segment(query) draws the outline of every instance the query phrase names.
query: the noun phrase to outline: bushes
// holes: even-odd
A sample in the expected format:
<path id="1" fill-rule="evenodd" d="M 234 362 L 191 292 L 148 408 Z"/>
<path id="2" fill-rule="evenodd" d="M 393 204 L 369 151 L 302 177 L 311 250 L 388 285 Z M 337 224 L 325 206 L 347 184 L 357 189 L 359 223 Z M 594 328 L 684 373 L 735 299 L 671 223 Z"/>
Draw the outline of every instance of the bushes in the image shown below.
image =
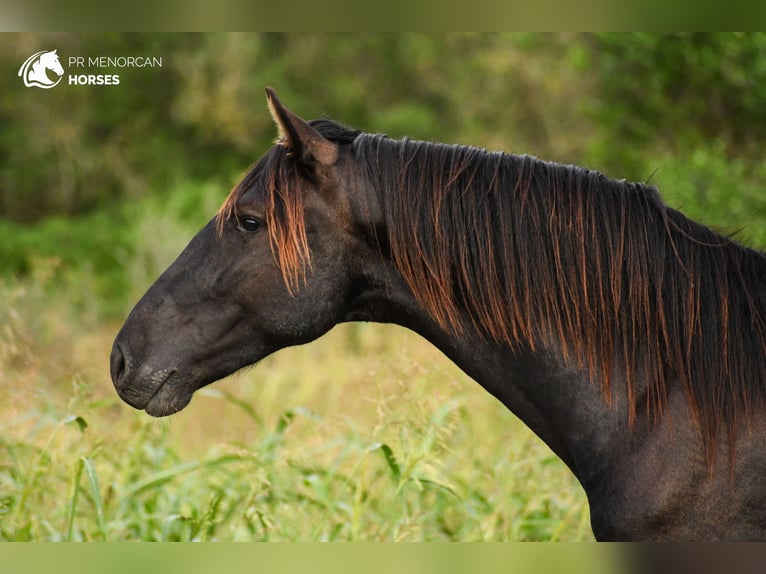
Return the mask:
<path id="1" fill-rule="evenodd" d="M 54 216 L 32 225 L 0 220 L 0 280 L 7 281 L 14 277 L 18 280 L 35 283 L 52 297 L 64 298 L 76 313 L 88 312 L 91 316 L 105 319 L 122 316 L 126 309 L 178 254 L 197 230 L 205 224 L 226 196 L 226 190 L 214 184 L 189 184 L 177 187 L 168 195 L 145 199 L 139 203 L 123 201 L 107 210 L 96 211 L 76 218 Z"/>
<path id="2" fill-rule="evenodd" d="M 766 137 L 766 95 L 762 88 L 766 79 L 766 35 L 706 33 L 660 34 L 600 34 L 583 37 L 587 56 L 584 63 L 599 79 L 599 91 L 590 109 L 601 130 L 603 163 L 618 169 L 622 166 L 635 167 L 646 154 L 659 149 L 683 156 L 713 140 L 720 144 L 719 151 L 732 157 L 737 156 L 748 162 L 761 163 L 761 143 Z"/>
<path id="3" fill-rule="evenodd" d="M 702 145 L 683 154 L 669 155 L 660 155 L 645 160 L 647 173 L 653 173 L 652 183 L 659 187 L 662 196 L 667 204 L 682 211 L 688 216 L 715 229 L 725 235 L 733 233 L 738 241 L 761 250 L 766 249 L 766 195 L 763 183 L 766 179 L 766 171 L 763 166 L 750 166 L 742 158 L 728 157 L 724 142 L 719 141 L 706 145 Z"/>

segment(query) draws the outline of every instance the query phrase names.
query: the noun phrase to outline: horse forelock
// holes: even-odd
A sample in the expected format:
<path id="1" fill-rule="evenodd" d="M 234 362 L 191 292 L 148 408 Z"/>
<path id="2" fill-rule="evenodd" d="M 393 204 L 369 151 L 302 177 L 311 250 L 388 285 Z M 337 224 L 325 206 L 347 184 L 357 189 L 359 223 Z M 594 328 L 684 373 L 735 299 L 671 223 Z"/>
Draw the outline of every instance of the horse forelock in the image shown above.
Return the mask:
<path id="1" fill-rule="evenodd" d="M 245 193 L 258 185 L 263 194 L 263 206 L 265 217 L 265 223 L 273 256 L 289 291 L 293 294 L 306 279 L 307 270 L 310 266 L 310 257 L 305 224 L 303 194 L 297 159 L 293 157 L 288 148 L 277 144 L 255 164 L 232 190 L 218 211 L 215 224 L 220 237 L 229 221 L 239 218 L 238 204 Z"/>
<path id="2" fill-rule="evenodd" d="M 273 256 L 282 274 L 289 291 L 293 293 L 305 282 L 311 259 L 307 238 L 304 209 L 304 180 L 298 158 L 293 154 L 291 149 L 281 144 L 277 144 L 249 169 L 224 202 L 218 212 L 216 226 L 220 237 L 227 222 L 238 217 L 238 202 L 246 192 L 257 185 L 261 186 L 266 223 Z M 361 132 L 326 119 L 318 119 L 309 122 L 321 135 L 338 144 L 350 144 Z"/>

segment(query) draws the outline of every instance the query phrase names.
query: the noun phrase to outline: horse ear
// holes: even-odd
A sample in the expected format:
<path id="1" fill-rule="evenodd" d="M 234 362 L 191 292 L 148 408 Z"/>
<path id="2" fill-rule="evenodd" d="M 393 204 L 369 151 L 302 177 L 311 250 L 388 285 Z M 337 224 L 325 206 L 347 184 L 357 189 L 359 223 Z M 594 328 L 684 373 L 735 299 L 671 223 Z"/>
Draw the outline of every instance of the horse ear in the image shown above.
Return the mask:
<path id="1" fill-rule="evenodd" d="M 283 106 L 272 87 L 266 87 L 268 107 L 278 129 L 278 137 L 277 144 L 287 147 L 302 161 L 309 163 L 315 161 L 324 166 L 330 166 L 336 163 L 338 156 L 338 148 L 334 143 L 324 137 L 304 120 Z"/>

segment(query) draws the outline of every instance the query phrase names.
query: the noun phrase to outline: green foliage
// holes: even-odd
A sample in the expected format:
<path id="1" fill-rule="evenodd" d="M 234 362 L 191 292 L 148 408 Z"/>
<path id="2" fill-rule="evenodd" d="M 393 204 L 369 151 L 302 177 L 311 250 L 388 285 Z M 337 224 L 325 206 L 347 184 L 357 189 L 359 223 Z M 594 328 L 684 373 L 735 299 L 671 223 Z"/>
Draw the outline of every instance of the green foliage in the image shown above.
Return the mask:
<path id="1" fill-rule="evenodd" d="M 593 61 L 603 79 L 604 112 L 612 125 L 626 136 L 646 142 L 659 137 L 668 141 L 694 137 L 725 138 L 729 144 L 747 147 L 747 140 L 766 137 L 766 99 L 761 88 L 766 79 L 766 34 L 724 34 L 708 33 L 652 34 L 601 34 L 593 38 Z"/>
<path id="2" fill-rule="evenodd" d="M 225 191 L 215 184 L 187 184 L 168 194 L 145 199 L 140 203 L 122 201 L 107 210 L 96 211 L 74 218 L 52 216 L 33 225 L 0 219 L 0 278 L 25 278 L 40 282 L 51 290 L 51 296 L 65 297 L 77 313 L 87 310 L 96 316 L 109 318 L 122 315 L 129 301 L 134 300 L 180 252 L 192 235 L 210 219 L 225 196 Z"/>
<path id="3" fill-rule="evenodd" d="M 255 541 L 578 540 L 590 538 L 587 508 L 579 485 L 560 461 L 498 404 L 423 341 L 401 329 L 368 326 L 359 334 L 361 355 L 350 356 L 342 347 L 351 325 L 312 345 L 288 350 L 269 359 L 250 372 L 200 392 L 185 412 L 158 423 L 118 402 L 101 373 L 87 372 L 89 355 L 77 367 L 87 369 L 68 389 L 55 388 L 60 377 L 53 369 L 41 375 L 56 398 L 46 408 L 20 385 L 26 371 L 19 365 L 2 374 L 3 433 L 0 442 L 0 540 L 73 541 L 183 541 L 246 540 Z M 74 327 L 78 340 L 90 339 L 105 356 L 109 342 L 102 333 L 84 334 Z M 58 352 L 71 355 L 72 345 L 61 341 Z M 319 356 L 323 362 L 322 374 L 315 369 Z"/>
<path id="4" fill-rule="evenodd" d="M 762 88 L 766 79 L 766 35 L 745 33 L 620 34 L 610 33 L 584 38 L 588 56 L 584 62 L 599 78 L 599 97 L 589 106 L 604 132 L 603 152 L 608 152 L 607 163 L 619 169 L 627 152 L 630 161 L 652 149 L 661 146 L 682 154 L 713 139 L 723 143 L 725 153 L 759 161 L 761 142 L 766 136 L 766 97 Z"/>
<path id="5" fill-rule="evenodd" d="M 734 235 L 737 241 L 762 250 L 766 248 L 766 194 L 763 189 L 766 178 L 766 170 L 763 165 L 750 165 L 742 158 L 727 156 L 724 142 L 719 140 L 691 150 L 688 154 L 646 159 L 647 173 L 653 173 L 652 182 L 660 187 L 664 200 L 672 207 L 679 209 L 688 216 L 713 228 L 724 235 Z"/>

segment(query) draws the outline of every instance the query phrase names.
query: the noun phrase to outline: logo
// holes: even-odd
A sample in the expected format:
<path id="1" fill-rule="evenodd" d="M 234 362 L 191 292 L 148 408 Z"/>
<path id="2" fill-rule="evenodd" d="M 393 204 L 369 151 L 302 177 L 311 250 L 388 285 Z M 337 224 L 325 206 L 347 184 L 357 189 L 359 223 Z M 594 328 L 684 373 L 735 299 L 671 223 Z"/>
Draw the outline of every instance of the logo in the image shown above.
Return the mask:
<path id="1" fill-rule="evenodd" d="M 19 69 L 18 76 L 22 78 L 26 87 L 37 87 L 45 89 L 49 89 L 54 87 L 59 84 L 63 76 L 64 72 L 63 68 L 59 60 L 56 50 L 50 51 L 43 50 L 34 54 L 25 61 Z M 51 80 L 47 73 L 50 69 L 58 78 L 55 80 Z"/>

